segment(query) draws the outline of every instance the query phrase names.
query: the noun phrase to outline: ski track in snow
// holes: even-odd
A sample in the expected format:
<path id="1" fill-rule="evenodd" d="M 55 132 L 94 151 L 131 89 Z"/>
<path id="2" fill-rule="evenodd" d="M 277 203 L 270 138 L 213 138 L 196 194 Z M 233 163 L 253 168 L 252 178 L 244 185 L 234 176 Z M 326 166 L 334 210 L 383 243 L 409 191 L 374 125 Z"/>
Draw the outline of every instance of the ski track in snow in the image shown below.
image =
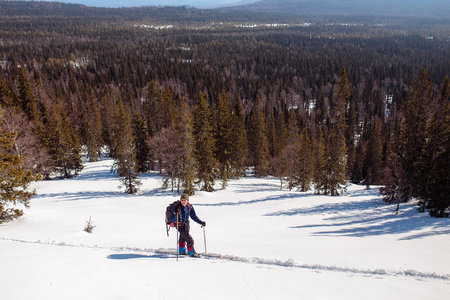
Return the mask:
<path id="1" fill-rule="evenodd" d="M 368 276 L 398 276 L 409 277 L 417 279 L 427 279 L 442 280 L 450 282 L 450 274 L 443 275 L 434 273 L 430 273 L 413 270 L 398 270 L 376 269 L 361 269 L 349 267 L 342 267 L 331 265 L 307 264 L 301 264 L 295 263 L 293 259 L 289 259 L 284 261 L 252 257 L 254 258 L 247 258 L 230 255 L 206 254 L 202 259 L 219 260 L 227 260 L 235 262 L 264 265 L 269 266 L 286 267 L 304 269 L 315 271 L 319 271 L 338 272 L 352 274 L 356 274 Z M 55 246 L 79 248 L 102 250 L 109 250 L 115 252 L 125 252 L 143 255 L 149 257 L 157 256 L 174 257 L 175 249 L 159 249 L 132 247 L 106 247 L 98 245 L 73 244 L 51 240 L 43 240 L 31 241 L 7 238 L 0 237 L 0 240 L 8 242 L 14 242 L 30 244 L 51 245 Z"/>

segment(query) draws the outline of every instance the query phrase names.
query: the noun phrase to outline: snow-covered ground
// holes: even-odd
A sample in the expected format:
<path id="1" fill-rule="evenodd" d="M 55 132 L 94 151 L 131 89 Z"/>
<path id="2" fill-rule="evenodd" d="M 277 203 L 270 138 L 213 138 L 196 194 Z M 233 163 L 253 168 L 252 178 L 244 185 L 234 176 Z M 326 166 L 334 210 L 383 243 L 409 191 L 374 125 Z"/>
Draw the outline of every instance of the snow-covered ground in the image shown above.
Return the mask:
<path id="1" fill-rule="evenodd" d="M 158 253 L 159 248 L 175 248 L 177 237 L 173 228 L 167 238 L 164 220 L 165 207 L 180 196 L 175 193 L 161 190 L 161 178 L 155 174 L 143 175 L 140 194 L 129 196 L 118 189 L 119 179 L 109 172 L 113 160 L 103 159 L 95 163 L 87 163 L 81 175 L 74 179 L 37 182 L 35 186 L 39 195 L 32 200 L 31 207 L 21 219 L 0 226 L 0 299 L 286 299 L 448 299 L 450 292 L 450 219 L 436 219 L 417 212 L 412 204 L 403 204 L 398 215 L 392 214 L 395 207 L 382 204 L 376 188 L 367 190 L 362 186 L 350 185 L 345 196 L 333 197 L 281 190 L 277 179 L 258 179 L 250 177 L 229 182 L 227 189 L 211 193 L 199 192 L 190 198 L 199 217 L 207 222 L 206 233 L 206 245 L 208 253 L 219 253 L 236 259 L 210 259 L 183 257 L 177 261 L 176 257 Z M 198 252 L 205 252 L 203 229 L 197 223 L 191 223 L 191 230 Z M 92 234 L 82 231 L 91 216 L 95 227 Z"/>

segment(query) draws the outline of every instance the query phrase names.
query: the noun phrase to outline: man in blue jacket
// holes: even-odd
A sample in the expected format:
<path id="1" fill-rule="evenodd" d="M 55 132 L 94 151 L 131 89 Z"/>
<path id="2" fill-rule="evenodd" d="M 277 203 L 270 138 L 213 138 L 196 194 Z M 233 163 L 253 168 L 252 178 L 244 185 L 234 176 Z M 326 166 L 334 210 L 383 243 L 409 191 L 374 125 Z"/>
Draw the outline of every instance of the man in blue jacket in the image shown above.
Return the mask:
<path id="1" fill-rule="evenodd" d="M 174 206 L 170 220 L 170 227 L 177 227 L 180 234 L 179 243 L 179 253 L 182 255 L 187 255 L 196 257 L 199 255 L 195 252 L 194 245 L 194 241 L 192 237 L 189 232 L 190 230 L 189 218 L 190 218 L 202 226 L 206 226 L 206 222 L 199 219 L 196 214 L 193 206 L 189 202 L 189 195 L 183 194 L 180 199 L 180 204 Z M 186 242 L 187 244 L 187 250 L 186 247 Z"/>

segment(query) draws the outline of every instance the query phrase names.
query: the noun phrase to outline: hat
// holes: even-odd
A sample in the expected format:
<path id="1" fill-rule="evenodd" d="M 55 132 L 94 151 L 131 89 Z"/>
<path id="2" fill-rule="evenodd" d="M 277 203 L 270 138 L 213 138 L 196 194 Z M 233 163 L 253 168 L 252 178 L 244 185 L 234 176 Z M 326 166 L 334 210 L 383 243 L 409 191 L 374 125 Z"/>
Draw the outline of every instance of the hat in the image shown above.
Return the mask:
<path id="1" fill-rule="evenodd" d="M 189 201 L 189 195 L 184 193 L 184 194 L 181 195 L 180 200 L 183 199 L 187 199 L 185 200 Z"/>

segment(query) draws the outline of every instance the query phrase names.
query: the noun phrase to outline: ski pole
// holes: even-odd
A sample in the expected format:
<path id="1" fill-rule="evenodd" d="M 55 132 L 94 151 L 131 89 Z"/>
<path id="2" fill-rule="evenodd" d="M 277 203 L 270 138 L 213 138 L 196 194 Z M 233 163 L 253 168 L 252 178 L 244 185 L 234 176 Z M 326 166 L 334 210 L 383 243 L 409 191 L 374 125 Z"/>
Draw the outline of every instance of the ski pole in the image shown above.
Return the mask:
<path id="1" fill-rule="evenodd" d="M 206 242 L 206 238 L 205 227 L 207 226 L 201 226 L 203 227 L 204 239 L 205 253 L 207 253 Z"/>
<path id="2" fill-rule="evenodd" d="M 179 214 L 177 212 L 177 224 L 176 222 L 177 226 L 176 224 L 177 228 L 177 244 L 175 248 L 177 255 L 177 263 L 179 259 L 179 253 L 178 249 L 179 243 L 179 221 L 178 223 L 179 218 Z"/>

